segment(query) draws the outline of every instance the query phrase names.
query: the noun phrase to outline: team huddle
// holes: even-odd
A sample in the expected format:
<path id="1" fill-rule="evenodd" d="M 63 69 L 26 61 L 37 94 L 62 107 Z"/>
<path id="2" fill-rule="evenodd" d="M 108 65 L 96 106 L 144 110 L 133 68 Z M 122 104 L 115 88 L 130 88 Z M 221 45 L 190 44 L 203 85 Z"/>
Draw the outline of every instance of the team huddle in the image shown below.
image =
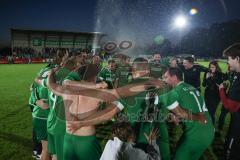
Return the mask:
<path id="1" fill-rule="evenodd" d="M 59 49 L 53 61 L 41 70 L 38 74 L 31 87 L 31 95 L 29 101 L 32 112 L 34 154 L 35 158 L 45 160 L 124 160 L 139 159 L 168 160 L 172 159 L 181 160 L 195 160 L 200 159 L 204 152 L 212 143 L 216 130 L 214 126 L 216 108 L 221 100 L 225 108 L 233 113 L 227 138 L 225 144 L 226 159 L 239 159 L 237 152 L 240 146 L 240 125 L 236 125 L 240 119 L 240 74 L 240 64 L 239 60 L 240 54 L 240 45 L 236 44 L 223 51 L 228 58 L 229 74 L 222 73 L 219 69 L 216 61 L 210 63 L 208 68 L 195 64 L 193 57 L 186 57 L 181 64 L 176 58 L 162 58 L 159 53 L 153 54 L 153 60 L 138 57 L 132 60 L 129 56 L 121 53 L 116 54 L 109 58 L 106 66 L 97 54 L 93 55 L 83 52 L 75 56 L 70 56 L 66 49 Z M 169 122 L 181 125 L 183 131 L 175 152 L 170 151 Z M 99 124 L 103 125 L 112 120 L 112 136 L 103 147 L 95 135 Z M 203 85 L 207 88 L 203 97 L 201 94 L 201 86 L 200 75 L 201 71 L 205 73 Z M 226 96 L 226 90 L 222 84 L 226 80 L 230 80 L 230 86 Z M 217 100 L 209 99 L 209 93 L 215 96 Z"/>

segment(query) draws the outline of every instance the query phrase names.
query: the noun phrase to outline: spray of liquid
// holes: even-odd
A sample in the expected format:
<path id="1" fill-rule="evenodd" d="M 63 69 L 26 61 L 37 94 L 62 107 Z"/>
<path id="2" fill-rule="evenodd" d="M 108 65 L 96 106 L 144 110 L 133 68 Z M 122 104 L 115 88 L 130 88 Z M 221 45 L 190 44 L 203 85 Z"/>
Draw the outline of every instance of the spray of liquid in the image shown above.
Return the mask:
<path id="1" fill-rule="evenodd" d="M 149 25 L 147 20 L 148 14 L 146 14 L 146 7 L 148 4 L 147 0 L 138 1 L 137 3 L 130 3 L 132 2 L 127 3 L 121 0 L 99 0 L 96 9 L 96 20 L 95 31 L 103 32 L 106 36 L 102 38 L 101 43 L 112 42 L 116 43 L 118 47 L 122 41 L 131 41 L 132 45 L 126 52 L 130 55 L 136 55 L 143 54 L 143 48 L 152 43 L 154 39 L 148 35 L 150 30 Z M 145 13 L 141 12 L 145 8 Z"/>

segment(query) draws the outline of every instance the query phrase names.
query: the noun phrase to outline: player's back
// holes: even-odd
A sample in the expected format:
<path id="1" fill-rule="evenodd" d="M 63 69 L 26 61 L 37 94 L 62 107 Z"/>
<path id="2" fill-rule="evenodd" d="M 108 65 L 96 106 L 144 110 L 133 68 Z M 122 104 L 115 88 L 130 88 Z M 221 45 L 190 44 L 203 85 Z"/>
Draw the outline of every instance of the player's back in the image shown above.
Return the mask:
<path id="1" fill-rule="evenodd" d="M 71 114 L 82 114 L 88 112 L 90 112 L 94 110 L 98 110 L 97 109 L 100 103 L 100 101 L 99 99 L 86 96 L 76 95 L 67 95 L 62 98 L 65 100 L 69 100 L 73 102 L 70 104 L 69 105 L 71 106 L 65 106 L 70 109 L 69 110 Z"/>
<path id="2" fill-rule="evenodd" d="M 131 67 L 130 65 L 126 65 L 118 64 L 118 66 L 116 70 L 116 78 L 118 78 L 118 87 L 121 87 L 125 85 L 129 82 L 130 82 L 131 78 Z"/>
<path id="3" fill-rule="evenodd" d="M 190 112 L 196 113 L 208 111 L 205 105 L 204 99 L 200 92 L 195 88 L 191 85 L 183 82 L 180 82 L 180 84 L 178 84 L 174 90 L 178 93 L 179 98 L 178 99 L 179 104 L 181 104 L 181 107 L 187 109 L 192 111 Z"/>
<path id="4" fill-rule="evenodd" d="M 64 102 L 66 114 L 66 118 L 67 122 L 65 123 L 70 123 L 67 121 L 71 121 L 75 119 L 82 119 L 87 117 L 95 113 L 99 107 L 100 103 L 101 100 L 91 97 L 79 95 L 72 95 L 71 93 L 67 93 L 62 97 Z M 94 135 L 96 131 L 94 126 L 89 126 L 85 127 L 82 127 L 78 129 L 73 133 L 74 135 L 83 136 L 90 135 Z M 64 80 L 77 81 L 80 83 L 82 76 L 76 71 L 72 71 Z M 68 133 L 69 132 L 69 128 L 67 128 Z"/>
<path id="5" fill-rule="evenodd" d="M 184 135 L 189 138 L 189 137 L 196 138 L 201 141 L 202 140 L 206 139 L 211 138 L 214 136 L 214 129 L 212 121 L 209 114 L 203 97 L 197 89 L 186 83 L 182 82 L 176 86 L 174 90 L 176 91 L 179 97 L 178 98 L 178 102 L 181 107 L 193 113 L 200 113 L 200 112 L 204 114 L 207 120 L 207 124 L 203 124 L 197 121 L 188 120 L 184 120 L 182 124 L 183 124 Z"/>
<path id="6" fill-rule="evenodd" d="M 65 104 L 65 106 L 67 108 L 69 108 L 69 115 L 70 117 L 74 117 L 78 119 L 82 119 L 87 117 L 97 112 L 97 108 L 98 109 L 100 104 L 100 100 L 98 99 L 86 96 L 74 95 L 71 96 L 67 95 L 67 97 L 63 96 L 64 101 L 66 100 L 70 101 L 69 100 L 73 102 L 73 103 Z M 83 136 L 94 135 L 96 131 L 94 126 L 85 126 L 87 127 L 82 127 L 78 129 L 73 133 L 74 135 Z M 70 120 L 70 121 L 72 120 L 68 119 L 66 120 Z M 66 105 L 70 105 L 68 106 L 66 106 Z M 68 132 L 68 127 L 67 130 Z M 69 99 L 70 98 L 72 99 Z M 68 124 L 68 121 L 67 122 Z"/>

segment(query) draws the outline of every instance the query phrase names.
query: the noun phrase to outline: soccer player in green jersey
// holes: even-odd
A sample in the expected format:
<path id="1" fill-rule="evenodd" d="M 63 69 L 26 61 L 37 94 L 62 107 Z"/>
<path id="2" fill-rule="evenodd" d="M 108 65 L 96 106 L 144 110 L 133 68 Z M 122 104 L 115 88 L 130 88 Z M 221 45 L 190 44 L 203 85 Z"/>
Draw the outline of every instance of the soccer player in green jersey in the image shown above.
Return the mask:
<path id="1" fill-rule="evenodd" d="M 59 160 L 63 160 L 63 140 L 65 133 L 65 110 L 62 98 L 53 94 L 50 90 L 49 92 L 49 105 L 50 111 L 48 117 L 47 123 L 48 137 L 48 150 L 53 156 Z M 57 83 L 61 84 L 65 78 L 72 70 L 76 68 L 76 62 L 74 58 L 70 58 L 65 61 L 64 66 L 59 69 L 56 73 L 54 78 L 56 79 Z"/>
<path id="2" fill-rule="evenodd" d="M 131 124 L 135 131 L 136 135 L 136 142 L 144 148 L 148 143 L 148 142 L 144 135 L 149 134 L 152 129 L 157 127 L 159 130 L 160 136 L 157 141 L 161 154 L 163 160 L 170 160 L 170 151 L 168 134 L 167 127 L 165 121 L 157 122 L 158 114 L 165 115 L 166 111 L 162 111 L 162 109 L 160 114 L 157 105 L 158 105 L 158 98 L 157 94 L 161 94 L 167 91 L 167 86 L 163 84 L 161 90 L 159 90 L 152 88 L 134 96 L 123 99 L 121 101 L 125 108 L 125 112 L 127 119 Z M 146 59 L 139 57 L 134 60 L 132 66 L 132 74 L 133 78 L 130 84 L 141 82 L 150 79 L 150 67 L 148 62 Z"/>
<path id="3" fill-rule="evenodd" d="M 155 123 L 152 124 L 152 123 L 147 120 L 146 121 L 142 123 L 137 123 L 141 125 L 136 125 L 136 123 L 139 119 L 139 114 L 142 110 L 146 108 L 145 103 L 146 93 L 144 93 L 139 95 L 136 97 L 132 98 L 133 94 L 129 99 L 124 100 L 120 100 L 123 104 L 126 109 L 132 124 L 135 128 L 139 129 L 138 134 L 138 142 L 147 143 L 147 139 L 145 138 L 144 133 L 149 133 Z M 79 123 L 79 126 L 94 125 L 103 121 L 109 120 L 112 116 L 119 112 L 114 106 L 108 108 L 104 111 L 99 111 L 85 119 L 81 119 Z M 134 83 L 138 84 L 140 82 L 147 81 L 149 77 L 145 77 L 149 72 L 149 68 L 147 62 L 147 60 L 140 58 L 138 59 L 137 59 L 133 68 L 135 68 L 133 71 L 133 75 L 135 79 L 135 82 L 130 85 L 134 86 Z M 170 158 L 169 152 L 169 144 L 164 144 L 167 141 L 162 141 L 163 144 L 161 144 L 160 145 L 162 148 L 165 159 Z M 166 127 L 164 131 L 164 125 L 162 128 L 160 124 L 160 129 L 162 129 L 162 139 L 166 140 L 165 139 L 164 136 L 166 136 Z M 131 88 L 128 83 L 128 85 L 123 89 Z M 164 86 L 162 82 L 161 82 L 160 86 L 162 87 Z M 155 84 L 159 85 L 159 81 Z M 126 92 L 125 96 L 128 95 Z M 142 63 L 137 63 L 137 62 L 141 62 Z M 143 91 L 146 89 L 142 90 Z M 167 156 L 166 154 L 167 151 Z"/>
<path id="4" fill-rule="evenodd" d="M 38 79 L 40 82 L 47 78 L 49 71 L 54 68 L 60 65 L 62 61 L 63 57 L 67 57 L 65 53 L 64 55 L 62 51 L 58 51 L 57 55 L 53 58 L 53 62 L 49 64 L 42 69 L 40 71 L 37 75 L 36 82 L 33 82 L 30 89 L 31 90 L 31 94 L 29 99 L 29 103 L 32 111 L 33 120 L 33 136 L 34 138 L 35 136 L 38 141 L 43 141 L 42 154 L 41 158 L 46 159 L 49 157 L 47 150 L 47 130 L 46 126 L 47 118 L 49 110 L 48 107 L 48 101 L 47 103 L 48 97 L 48 90 L 40 85 L 39 83 L 38 85 Z M 38 151 L 37 150 L 38 154 L 33 153 L 33 157 L 38 157 L 39 151 L 38 142 L 33 142 L 34 146 Z M 35 140 L 35 138 L 32 139 Z"/>
<path id="5" fill-rule="evenodd" d="M 149 62 L 150 68 L 150 73 L 151 77 L 158 78 L 162 78 L 163 75 L 169 65 L 169 61 L 168 63 L 166 63 L 168 60 L 163 61 L 162 57 L 161 57 L 160 53 L 154 53 L 153 58 L 153 60 Z"/>
<path id="6" fill-rule="evenodd" d="M 49 160 L 50 158 L 50 154 L 49 156 L 48 152 L 47 130 L 47 119 L 49 111 L 48 102 L 48 92 L 47 88 L 45 88 L 39 85 L 36 85 L 31 94 L 31 96 L 29 102 L 33 107 L 32 115 L 32 119 L 33 129 L 34 133 L 36 133 L 36 137 L 38 141 L 41 141 L 42 146 L 41 159 L 45 160 Z"/>
<path id="7" fill-rule="evenodd" d="M 135 87 L 137 88 L 131 88 L 139 91 L 139 90 L 143 91 L 145 86 L 141 85 L 137 86 L 138 85 L 124 87 L 120 89 L 115 90 L 107 90 L 98 92 L 98 90 L 89 90 L 89 92 L 83 88 L 80 88 L 81 84 L 84 83 L 83 87 L 86 87 L 86 82 L 93 84 L 88 86 L 95 87 L 96 83 L 94 81 L 97 74 L 98 69 L 95 65 L 89 64 L 91 65 L 83 66 L 79 71 L 80 75 L 78 79 L 84 80 L 80 82 L 65 81 L 63 86 L 52 83 L 53 79 L 49 77 L 49 86 L 55 94 L 58 94 L 62 96 L 64 100 L 67 126 L 67 132 L 64 138 L 64 155 L 65 159 L 99 159 L 100 155 L 100 151 L 99 146 L 96 140 L 95 133 L 95 126 L 91 124 L 80 128 L 77 128 L 73 131 L 70 126 L 71 126 L 72 122 L 76 121 L 76 123 L 85 118 L 89 118 L 92 114 L 96 113 L 99 106 L 99 103 L 103 101 L 107 102 L 111 102 L 115 100 L 119 99 L 118 93 L 125 96 L 129 95 L 129 93 L 135 94 L 136 91 L 129 91 L 128 88 Z M 108 107 L 108 111 L 112 111 L 113 107 Z M 72 79 L 76 79 L 78 77 L 71 75 Z M 124 107 L 118 107 L 118 111 Z M 100 117 L 102 118 L 106 120 L 106 117 Z M 94 95 L 92 97 L 91 93 Z M 116 105 L 119 106 L 119 103 Z M 113 110 L 116 111 L 115 108 Z M 104 96 L 100 95 L 103 94 Z"/>
<path id="8" fill-rule="evenodd" d="M 116 85 L 117 87 L 121 87 L 125 85 L 131 81 L 132 77 L 131 71 L 132 69 L 130 63 L 130 57 L 126 55 L 120 53 L 116 55 L 115 56 L 117 64 L 116 73 Z"/>
<path id="9" fill-rule="evenodd" d="M 204 99 L 198 90 L 192 86 L 183 82 L 182 79 L 182 72 L 177 68 L 169 68 L 164 75 L 165 81 L 174 88 L 171 91 L 163 95 L 159 96 L 159 101 L 163 106 L 171 111 L 177 110 L 180 106 L 187 111 L 190 111 L 195 114 L 199 113 L 205 116 L 206 120 L 204 124 L 199 122 L 190 120 L 186 120 L 181 123 L 183 128 L 183 133 L 180 139 L 174 159 L 179 160 L 198 160 L 207 148 L 212 142 L 214 137 L 214 128 L 209 114 L 206 106 L 205 105 Z M 191 117 L 188 118 L 191 119 Z"/>
<path id="10" fill-rule="evenodd" d="M 63 157 L 63 138 L 65 134 L 65 117 L 64 106 L 62 98 L 55 95 L 49 90 L 48 94 L 49 100 L 48 105 L 49 103 L 49 109 L 50 109 L 47 121 L 48 142 L 48 151 L 53 157 L 55 159 L 61 160 Z M 77 62 L 76 60 L 73 56 L 72 58 L 64 59 L 64 62 L 62 63 L 62 67 L 58 68 L 57 70 L 54 78 L 56 79 L 57 83 L 61 84 L 64 79 L 72 70 L 76 68 L 76 64 Z M 47 88 L 47 84 L 48 78 L 40 80 L 40 78 L 36 81 L 44 87 Z"/>
<path id="11" fill-rule="evenodd" d="M 108 85 L 109 90 L 110 89 L 115 88 L 116 75 L 115 71 L 116 73 L 116 63 L 115 61 L 110 59 L 109 61 L 108 59 L 108 66 L 102 69 L 99 74 L 99 78 L 101 81 L 105 81 Z"/>
<path id="12" fill-rule="evenodd" d="M 77 118 L 81 119 L 90 115 L 96 112 L 98 107 L 101 100 L 96 99 L 91 97 L 78 95 L 76 96 L 66 94 L 62 96 L 65 101 L 65 105 L 66 121 L 67 125 L 66 129 L 66 133 L 64 137 L 64 150 L 63 159 L 69 160 L 70 159 L 90 160 L 90 159 L 94 160 L 98 160 L 101 155 L 101 148 L 96 138 L 95 133 L 95 126 L 88 126 L 76 129 L 73 133 L 68 127 L 70 122 Z M 74 72 L 72 72 L 65 78 L 64 84 L 68 85 L 72 81 L 81 81 L 81 83 L 85 83 L 85 85 L 92 82 L 95 83 L 98 72 L 98 67 L 94 64 L 89 64 L 84 66 L 83 66 Z M 106 83 L 104 87 L 107 87 Z M 94 86 L 94 84 L 91 85 Z"/>
<path id="13" fill-rule="evenodd" d="M 162 84 L 161 90 L 155 89 L 152 88 L 135 96 L 124 99 L 120 102 L 124 105 L 127 116 L 127 120 L 131 123 L 136 132 L 136 142 L 143 144 L 147 144 L 147 140 L 143 134 L 149 134 L 152 128 L 159 128 L 160 137 L 157 141 L 161 152 L 162 159 L 171 159 L 169 144 L 169 140 L 167 128 L 165 121 L 168 115 L 168 111 L 164 108 L 160 108 L 159 103 L 159 99 L 158 95 L 160 95 L 169 91 L 169 88 L 165 85 Z M 147 59 L 141 58 L 136 58 L 133 62 L 132 69 L 133 81 L 130 83 L 135 83 L 141 81 L 145 81 L 150 78 L 149 76 L 151 73 Z M 183 109 L 179 107 L 179 108 L 173 111 L 173 113 L 185 119 L 190 119 L 189 113 L 186 113 Z M 197 121 L 202 121 L 203 117 L 200 115 L 193 115 L 193 119 Z M 157 84 L 162 81 L 157 81 L 156 85 Z"/>

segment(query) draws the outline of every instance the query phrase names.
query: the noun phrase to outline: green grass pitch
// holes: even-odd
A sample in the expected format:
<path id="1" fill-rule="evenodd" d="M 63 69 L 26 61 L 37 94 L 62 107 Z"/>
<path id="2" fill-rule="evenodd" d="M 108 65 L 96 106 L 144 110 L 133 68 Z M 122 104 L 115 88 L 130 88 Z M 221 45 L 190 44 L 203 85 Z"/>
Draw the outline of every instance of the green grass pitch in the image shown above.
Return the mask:
<path id="1" fill-rule="evenodd" d="M 30 93 L 29 89 L 32 82 L 36 75 L 45 64 L 20 64 L 16 65 L 15 64 L 11 65 L 0 65 L 0 160 L 28 160 L 32 159 L 31 155 L 32 143 L 31 136 L 32 132 L 31 115 L 30 109 L 28 105 L 28 100 Z M 221 68 L 226 72 L 226 64 L 221 63 Z M 207 67 L 208 62 L 199 62 Z M 219 116 L 219 108 L 217 114 Z"/>

